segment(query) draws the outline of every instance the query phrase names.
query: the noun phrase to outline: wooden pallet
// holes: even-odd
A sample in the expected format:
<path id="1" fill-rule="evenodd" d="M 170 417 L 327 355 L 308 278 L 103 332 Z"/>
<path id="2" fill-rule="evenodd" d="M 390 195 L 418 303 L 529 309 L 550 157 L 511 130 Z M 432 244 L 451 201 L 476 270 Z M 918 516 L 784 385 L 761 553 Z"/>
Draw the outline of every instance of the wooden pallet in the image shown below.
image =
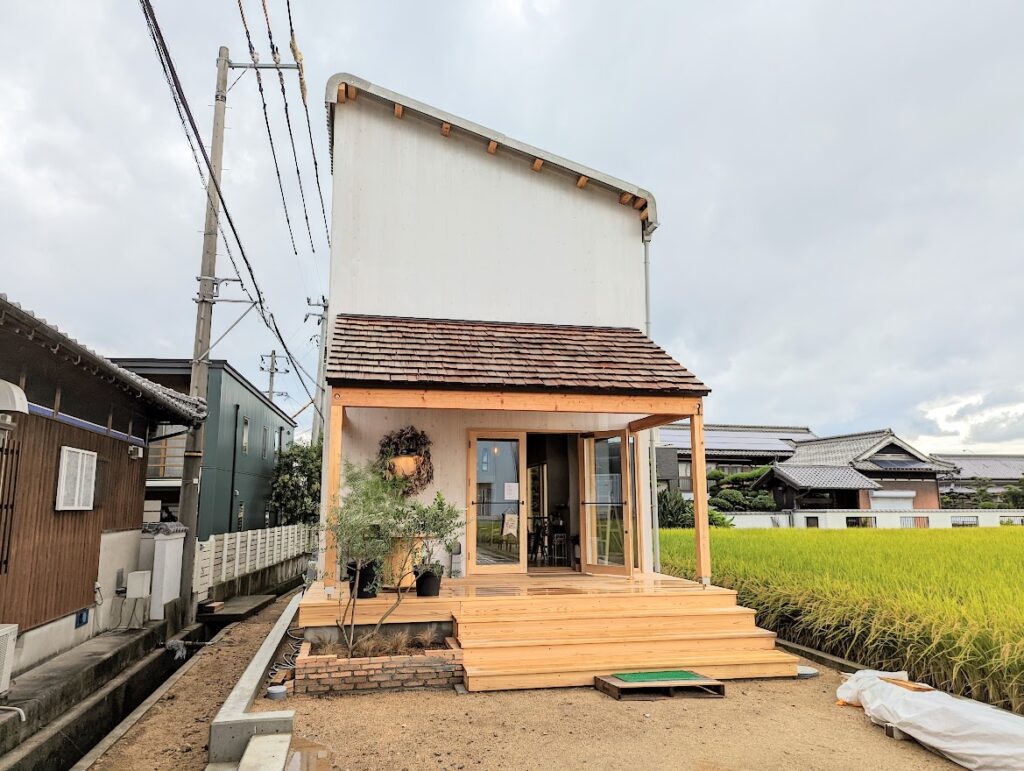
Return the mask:
<path id="1" fill-rule="evenodd" d="M 675 680 L 625 681 L 613 675 L 594 677 L 594 688 L 619 700 L 652 700 L 670 698 L 681 696 L 712 698 L 721 698 L 725 696 L 725 684 L 715 679 L 703 677 Z"/>

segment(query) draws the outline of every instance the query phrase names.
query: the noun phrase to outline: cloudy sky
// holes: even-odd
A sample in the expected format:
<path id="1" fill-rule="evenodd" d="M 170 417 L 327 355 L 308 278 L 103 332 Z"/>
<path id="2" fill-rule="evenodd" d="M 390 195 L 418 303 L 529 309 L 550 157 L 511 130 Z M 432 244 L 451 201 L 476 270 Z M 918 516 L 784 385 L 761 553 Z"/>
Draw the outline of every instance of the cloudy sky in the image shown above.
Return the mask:
<path id="1" fill-rule="evenodd" d="M 601 2 L 597 0 L 333 1 L 292 0 L 297 34 L 307 63 L 312 124 L 330 207 L 322 93 L 328 75 L 344 70 L 645 187 L 657 194 L 661 226 L 654 239 L 654 337 L 715 389 L 707 410 L 708 421 L 807 424 L 822 434 L 888 426 L 927 449 L 1024 450 L 1024 307 L 1024 4 L 1013 0 L 865 2 Z M 2 0 L 0 108 L 0 290 L 107 355 L 188 356 L 191 348 L 204 197 L 137 4 L 124 0 L 24 3 Z M 290 251 L 254 80 L 249 72 L 229 92 L 224 187 L 244 242 L 288 343 L 309 369 L 315 365 L 314 323 L 303 323 L 306 296 L 326 292 L 327 253 L 298 89 L 289 93 L 316 252 L 309 250 L 275 74 L 263 78 L 300 255 Z M 199 125 L 210 128 L 217 47 L 226 44 L 237 62 L 248 54 L 234 0 L 153 0 Z M 258 321 L 248 317 L 215 351 L 262 385 L 259 360 L 275 343 Z M 244 0 L 251 31 L 264 62 L 270 55 L 260 2 Z M 289 61 L 284 0 L 268 0 L 277 41 Z M 286 409 L 297 411 L 306 401 L 298 381 L 285 376 Z M 231 323 L 240 306 L 218 306 L 214 335 Z M 222 252 L 218 273 L 230 275 Z"/>

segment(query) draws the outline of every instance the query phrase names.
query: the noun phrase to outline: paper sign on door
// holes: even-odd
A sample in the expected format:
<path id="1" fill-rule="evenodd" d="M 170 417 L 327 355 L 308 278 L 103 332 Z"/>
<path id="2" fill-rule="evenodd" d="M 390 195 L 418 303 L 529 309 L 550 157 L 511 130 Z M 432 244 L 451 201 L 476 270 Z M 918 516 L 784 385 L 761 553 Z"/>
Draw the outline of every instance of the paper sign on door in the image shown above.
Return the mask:
<path id="1" fill-rule="evenodd" d="M 504 482 L 504 500 L 509 501 L 516 501 L 519 497 L 519 482 Z"/>

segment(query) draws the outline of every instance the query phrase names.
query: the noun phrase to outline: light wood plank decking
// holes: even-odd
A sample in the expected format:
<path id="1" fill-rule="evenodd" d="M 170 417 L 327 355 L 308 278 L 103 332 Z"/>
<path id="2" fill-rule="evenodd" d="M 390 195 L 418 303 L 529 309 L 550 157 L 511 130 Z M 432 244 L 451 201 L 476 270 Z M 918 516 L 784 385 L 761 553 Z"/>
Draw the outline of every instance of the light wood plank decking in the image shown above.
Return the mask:
<path id="1" fill-rule="evenodd" d="M 595 676 L 618 672 L 686 668 L 714 678 L 783 677 L 796 675 L 796 657 L 774 649 L 774 634 L 755 627 L 753 610 L 737 606 L 734 591 L 658 574 L 642 574 L 632 579 L 571 573 L 541 573 L 444 579 L 439 598 L 407 597 L 387 622 L 452 621 L 462 652 L 469 691 L 591 685 Z M 300 603 L 299 624 L 304 627 L 334 626 L 345 602 L 327 598 L 322 584 L 314 584 Z M 394 595 L 382 594 L 374 599 L 357 601 L 357 624 L 375 623 L 391 604 Z"/>

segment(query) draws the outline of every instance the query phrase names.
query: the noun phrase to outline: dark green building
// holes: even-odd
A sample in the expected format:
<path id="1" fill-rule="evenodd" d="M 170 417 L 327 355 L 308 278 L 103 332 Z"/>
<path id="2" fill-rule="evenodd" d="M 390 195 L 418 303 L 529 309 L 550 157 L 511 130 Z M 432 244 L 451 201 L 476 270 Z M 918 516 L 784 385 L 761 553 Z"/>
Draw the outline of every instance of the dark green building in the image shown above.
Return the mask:
<path id="1" fill-rule="evenodd" d="M 209 374 L 208 407 L 201 481 L 198 536 L 202 541 L 216 534 L 277 525 L 277 514 L 268 507 L 271 480 L 279 452 L 293 441 L 296 423 L 261 391 L 224 360 L 211 360 Z M 182 426 L 161 425 L 158 435 L 175 435 L 150 443 L 145 521 L 157 521 L 165 507 L 177 517 L 185 439 Z M 191 365 L 188 359 L 142 359 L 116 359 L 120 366 L 182 393 L 188 393 Z"/>

